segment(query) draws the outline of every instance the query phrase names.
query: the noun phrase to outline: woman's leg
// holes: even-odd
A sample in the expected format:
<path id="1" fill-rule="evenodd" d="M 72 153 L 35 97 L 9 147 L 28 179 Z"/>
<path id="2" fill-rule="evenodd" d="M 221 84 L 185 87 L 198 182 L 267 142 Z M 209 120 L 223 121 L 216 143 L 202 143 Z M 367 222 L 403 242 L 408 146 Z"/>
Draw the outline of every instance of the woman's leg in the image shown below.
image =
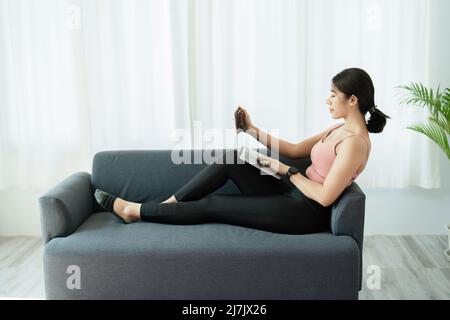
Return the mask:
<path id="1" fill-rule="evenodd" d="M 223 223 L 280 233 L 293 234 L 304 234 L 322 231 L 329 227 L 329 214 L 327 209 L 317 210 L 305 199 L 292 197 L 285 195 L 252 195 L 231 194 L 227 195 L 215 195 L 195 201 L 172 203 L 159 203 L 149 202 L 143 203 L 140 209 L 140 219 L 144 221 L 173 224 L 195 224 L 213 222 Z"/>
<path id="2" fill-rule="evenodd" d="M 167 204 L 181 202 L 198 200 L 213 192 L 225 184 L 228 180 L 232 180 L 243 195 L 279 195 L 289 193 L 292 188 L 291 185 L 282 180 L 278 180 L 270 175 L 263 175 L 260 170 L 249 164 L 237 161 L 237 150 L 231 150 L 218 156 L 213 163 L 209 164 L 182 187 L 170 198 L 163 202 Z M 114 207 L 113 211 L 127 221 L 133 221 L 139 218 L 140 210 L 142 204 L 131 202 L 114 196 L 112 200 Z M 174 196 L 175 201 L 168 201 Z"/>
<path id="3" fill-rule="evenodd" d="M 228 180 L 232 180 L 236 185 L 243 195 L 267 195 L 282 194 L 289 191 L 289 186 L 283 181 L 275 178 L 269 175 L 263 175 L 260 170 L 247 163 L 237 162 L 237 150 L 232 150 L 218 156 L 213 163 L 209 164 L 174 194 L 176 201 L 187 201 L 198 200 L 218 189 L 225 184 Z"/>

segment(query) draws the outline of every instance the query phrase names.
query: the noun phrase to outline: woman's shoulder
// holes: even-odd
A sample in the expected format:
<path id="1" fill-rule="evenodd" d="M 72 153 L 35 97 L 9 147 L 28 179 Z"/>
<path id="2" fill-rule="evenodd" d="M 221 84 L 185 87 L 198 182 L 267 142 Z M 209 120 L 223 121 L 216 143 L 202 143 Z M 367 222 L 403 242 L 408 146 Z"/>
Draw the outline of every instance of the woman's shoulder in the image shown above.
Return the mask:
<path id="1" fill-rule="evenodd" d="M 335 149 L 336 155 L 344 144 L 350 148 L 348 149 L 354 152 L 362 153 L 366 155 L 366 162 L 369 156 L 371 148 L 371 144 L 369 136 L 362 133 L 350 133 L 337 140 L 335 145 Z"/>

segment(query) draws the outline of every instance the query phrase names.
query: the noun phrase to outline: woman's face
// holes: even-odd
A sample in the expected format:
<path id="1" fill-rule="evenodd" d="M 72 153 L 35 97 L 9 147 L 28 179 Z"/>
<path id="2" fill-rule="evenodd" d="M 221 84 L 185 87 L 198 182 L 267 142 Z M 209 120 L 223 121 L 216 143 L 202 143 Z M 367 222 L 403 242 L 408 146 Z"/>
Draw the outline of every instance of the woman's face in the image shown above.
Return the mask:
<path id="1" fill-rule="evenodd" d="M 328 105 L 332 118 L 335 119 L 345 118 L 348 112 L 350 103 L 350 99 L 345 97 L 344 93 L 340 92 L 334 85 L 332 85 L 330 90 L 330 94 L 326 100 L 326 104 Z"/>

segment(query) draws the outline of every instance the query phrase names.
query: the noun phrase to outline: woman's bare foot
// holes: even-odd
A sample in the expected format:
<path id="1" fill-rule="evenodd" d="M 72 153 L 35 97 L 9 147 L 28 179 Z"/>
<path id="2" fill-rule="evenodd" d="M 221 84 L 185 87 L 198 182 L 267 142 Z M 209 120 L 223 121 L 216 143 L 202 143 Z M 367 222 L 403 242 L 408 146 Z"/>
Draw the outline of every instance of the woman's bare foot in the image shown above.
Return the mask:
<path id="1" fill-rule="evenodd" d="M 114 202 L 113 209 L 115 213 L 116 213 L 127 222 L 133 222 L 140 219 L 140 209 L 143 204 L 127 201 L 120 198 L 116 198 Z M 166 200 L 161 203 L 177 203 L 176 197 L 172 196 Z"/>
<path id="2" fill-rule="evenodd" d="M 140 218 L 140 212 L 141 204 L 128 201 L 124 200 L 109 193 L 99 189 L 95 189 L 94 196 L 96 200 L 103 209 L 113 213 L 121 219 L 128 223 L 134 222 Z"/>
<path id="3" fill-rule="evenodd" d="M 134 222 L 140 219 L 140 209 L 142 204 L 129 201 L 116 197 L 114 201 L 112 210 L 120 217 L 128 223 Z M 161 203 L 177 203 L 175 196 L 172 196 L 166 200 Z M 98 203 L 103 203 L 99 197 L 98 201 L 101 201 Z M 108 193 L 103 192 L 104 195 Z"/>
<path id="4" fill-rule="evenodd" d="M 115 212 L 127 222 L 133 222 L 139 219 L 140 219 L 140 209 L 142 205 L 143 204 L 137 203 L 136 203 L 124 200 L 120 198 L 116 198 L 116 199 L 113 206 Z M 177 203 L 175 196 L 172 196 L 166 200 L 161 203 Z"/>
<path id="5" fill-rule="evenodd" d="M 176 196 L 172 196 L 166 200 L 160 203 L 176 203 L 178 202 L 175 197 Z"/>
<path id="6" fill-rule="evenodd" d="M 113 209 L 116 214 L 117 214 L 128 223 L 133 222 L 134 222 L 140 218 L 140 209 L 141 205 L 140 203 L 136 203 L 124 200 L 120 198 L 116 198 L 114 202 Z"/>

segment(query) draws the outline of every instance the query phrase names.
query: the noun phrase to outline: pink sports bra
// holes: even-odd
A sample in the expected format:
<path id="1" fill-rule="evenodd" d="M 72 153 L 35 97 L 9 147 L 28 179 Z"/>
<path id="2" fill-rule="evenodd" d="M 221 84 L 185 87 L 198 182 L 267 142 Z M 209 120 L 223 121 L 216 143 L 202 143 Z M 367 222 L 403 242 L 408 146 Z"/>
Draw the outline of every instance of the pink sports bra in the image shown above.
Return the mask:
<path id="1" fill-rule="evenodd" d="M 306 175 L 310 180 L 318 182 L 322 184 L 331 168 L 334 160 L 336 156 L 335 149 L 336 145 L 349 137 L 357 135 L 358 134 L 353 134 L 343 138 L 337 141 L 322 141 L 325 139 L 337 128 L 345 124 L 346 123 L 342 123 L 334 126 L 330 131 L 325 138 L 323 138 L 314 145 L 311 151 L 311 160 L 312 164 L 308 167 L 306 171 Z M 351 184 L 362 171 L 364 169 L 368 159 L 368 155 L 367 153 L 366 161 L 355 173 L 347 187 L 351 185 Z"/>

